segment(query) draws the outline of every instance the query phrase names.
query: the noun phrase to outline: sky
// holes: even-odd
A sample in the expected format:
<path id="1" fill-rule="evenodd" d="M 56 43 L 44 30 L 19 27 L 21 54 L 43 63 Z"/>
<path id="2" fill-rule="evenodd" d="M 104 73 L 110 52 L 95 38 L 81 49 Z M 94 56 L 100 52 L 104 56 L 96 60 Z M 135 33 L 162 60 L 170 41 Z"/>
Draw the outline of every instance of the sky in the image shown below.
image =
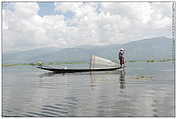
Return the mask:
<path id="1" fill-rule="evenodd" d="M 143 39 L 148 38 L 163 36 L 171 38 L 172 34 L 172 2 L 2 2 L 2 13 L 3 51 L 20 51 L 46 47 L 68 48 L 75 47 L 82 45 L 99 45 L 120 44 Z"/>

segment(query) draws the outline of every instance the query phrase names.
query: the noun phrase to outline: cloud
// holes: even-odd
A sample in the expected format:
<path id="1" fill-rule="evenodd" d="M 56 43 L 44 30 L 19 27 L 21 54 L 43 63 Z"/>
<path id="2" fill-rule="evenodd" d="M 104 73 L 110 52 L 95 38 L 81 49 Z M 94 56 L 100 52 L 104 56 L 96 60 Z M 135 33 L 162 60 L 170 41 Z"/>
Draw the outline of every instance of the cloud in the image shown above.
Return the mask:
<path id="1" fill-rule="evenodd" d="M 15 4 L 14 5 L 14 10 L 15 8 L 14 15 L 15 13 L 18 17 L 23 18 L 28 18 L 34 15 L 36 15 L 37 11 L 38 13 L 39 7 L 37 3 L 26 3 L 20 2 Z"/>
<path id="2" fill-rule="evenodd" d="M 14 6 L 14 11 L 8 10 L 3 10 L 3 45 L 6 51 L 7 50 L 24 50 L 42 47 L 55 46 L 56 43 L 55 40 L 60 40 L 59 36 L 60 37 L 62 33 L 65 28 L 65 23 L 63 15 L 51 15 L 42 17 L 38 15 L 38 12 L 39 8 L 37 3 L 15 3 Z M 61 44 L 64 42 L 62 41 L 59 43 Z"/>
<path id="3" fill-rule="evenodd" d="M 56 2 L 55 5 L 56 6 L 55 9 L 56 11 L 60 11 L 64 13 L 69 12 L 82 12 L 78 10 L 82 7 L 83 3 L 84 2 L 70 2 L 72 3 L 66 2 Z"/>
<path id="4" fill-rule="evenodd" d="M 165 3 L 131 2 L 90 2 L 55 2 L 55 9 L 58 13 L 54 15 L 44 15 L 43 17 L 39 16 L 38 12 L 40 9 L 38 3 L 32 2 L 16 2 L 14 3 L 10 3 L 10 8 L 3 9 L 3 47 L 5 51 L 14 50 L 26 50 L 35 48 L 46 47 L 56 47 L 60 48 L 69 47 L 73 47 L 79 45 L 87 45 L 85 44 L 94 45 L 102 45 L 116 43 L 124 43 L 145 38 L 160 36 L 171 36 L 172 12 L 172 2 Z M 72 13 L 72 17 L 67 16 L 68 13 Z"/>
<path id="5" fill-rule="evenodd" d="M 109 13 L 112 16 L 116 15 L 120 15 L 122 19 L 123 18 L 127 18 L 129 25 L 124 31 L 123 34 L 125 34 L 124 37 L 124 41 L 127 42 L 132 40 L 136 40 L 144 38 L 160 36 L 162 35 L 164 36 L 168 36 L 168 38 L 171 34 L 171 30 L 168 28 L 171 28 L 172 20 L 171 16 L 172 12 L 171 10 L 172 8 L 172 3 L 159 3 L 139 2 L 131 2 L 133 3 L 127 2 L 125 2 L 123 3 L 116 4 L 112 3 L 103 3 L 102 6 L 102 11 Z M 121 22 L 123 21 L 117 21 L 120 22 L 121 26 L 123 26 L 125 25 Z M 166 8 L 167 10 L 167 11 L 165 10 Z"/>
<path id="6" fill-rule="evenodd" d="M 128 17 L 128 18 L 133 20 L 137 20 L 143 23 L 148 23 L 146 22 L 150 21 L 150 18 L 153 11 L 151 8 L 151 7 L 148 2 L 142 3 L 135 3 L 128 2 L 124 3 L 117 3 L 119 4 L 111 3 L 103 3 L 103 11 L 108 12 L 109 12 L 114 15 L 114 14 L 118 14 L 122 16 L 123 17 Z"/>

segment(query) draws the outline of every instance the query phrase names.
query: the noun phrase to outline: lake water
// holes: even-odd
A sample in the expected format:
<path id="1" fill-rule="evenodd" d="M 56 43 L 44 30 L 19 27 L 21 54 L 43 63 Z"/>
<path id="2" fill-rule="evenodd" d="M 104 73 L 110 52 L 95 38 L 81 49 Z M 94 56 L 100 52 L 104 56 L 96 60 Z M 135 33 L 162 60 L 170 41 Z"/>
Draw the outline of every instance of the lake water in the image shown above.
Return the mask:
<path id="1" fill-rule="evenodd" d="M 3 116 L 11 116 L 34 117 L 39 117 L 82 116 L 117 116 L 121 117 L 134 116 L 175 116 L 174 87 L 175 87 L 174 70 L 174 62 L 148 63 L 142 63 L 131 63 L 127 64 L 127 68 L 123 71 L 104 72 L 86 73 L 64 74 L 55 74 L 35 68 L 34 66 L 25 66 L 3 67 L 2 98 L 2 112 Z"/>

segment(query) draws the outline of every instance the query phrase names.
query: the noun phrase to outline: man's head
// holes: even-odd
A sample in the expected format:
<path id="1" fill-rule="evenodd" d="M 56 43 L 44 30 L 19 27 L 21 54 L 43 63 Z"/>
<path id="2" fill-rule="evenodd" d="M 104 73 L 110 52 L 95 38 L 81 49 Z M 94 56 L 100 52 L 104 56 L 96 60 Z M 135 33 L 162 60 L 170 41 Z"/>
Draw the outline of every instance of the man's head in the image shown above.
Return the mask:
<path id="1" fill-rule="evenodd" d="M 121 47 L 120 51 L 124 51 L 123 47 L 122 49 Z"/>

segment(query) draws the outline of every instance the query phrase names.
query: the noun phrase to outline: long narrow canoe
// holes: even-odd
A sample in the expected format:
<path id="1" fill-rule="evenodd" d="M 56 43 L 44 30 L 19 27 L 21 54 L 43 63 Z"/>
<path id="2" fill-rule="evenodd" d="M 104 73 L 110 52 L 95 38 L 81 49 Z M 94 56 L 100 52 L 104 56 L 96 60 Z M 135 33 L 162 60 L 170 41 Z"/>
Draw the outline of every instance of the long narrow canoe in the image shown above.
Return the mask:
<path id="1" fill-rule="evenodd" d="M 44 70 L 52 71 L 56 73 L 71 73 L 82 72 L 86 72 L 99 71 L 111 71 L 119 69 L 122 69 L 120 67 L 114 68 L 99 69 L 61 69 L 57 68 L 45 67 L 40 66 L 36 67 Z"/>

